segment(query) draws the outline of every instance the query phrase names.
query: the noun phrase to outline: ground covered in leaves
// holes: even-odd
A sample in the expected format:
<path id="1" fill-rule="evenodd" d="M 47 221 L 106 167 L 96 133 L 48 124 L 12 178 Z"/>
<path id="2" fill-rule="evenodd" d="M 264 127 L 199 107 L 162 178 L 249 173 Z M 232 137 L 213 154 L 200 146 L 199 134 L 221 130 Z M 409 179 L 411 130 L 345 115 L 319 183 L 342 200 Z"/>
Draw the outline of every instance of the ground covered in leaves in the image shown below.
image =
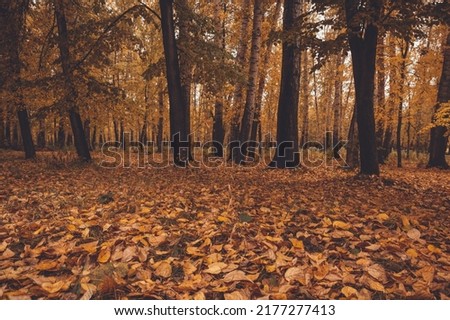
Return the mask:
<path id="1" fill-rule="evenodd" d="M 283 171 L 260 168 L 186 169 L 104 169 L 95 165 L 59 164 L 43 154 L 37 162 L 22 162 L 18 153 L 2 153 L 0 163 L 0 299 L 139 299 L 449 299 L 450 295 L 450 219 L 450 172 L 412 168 L 400 169 L 384 167 L 382 178 L 358 178 L 354 172 L 326 169 Z"/>

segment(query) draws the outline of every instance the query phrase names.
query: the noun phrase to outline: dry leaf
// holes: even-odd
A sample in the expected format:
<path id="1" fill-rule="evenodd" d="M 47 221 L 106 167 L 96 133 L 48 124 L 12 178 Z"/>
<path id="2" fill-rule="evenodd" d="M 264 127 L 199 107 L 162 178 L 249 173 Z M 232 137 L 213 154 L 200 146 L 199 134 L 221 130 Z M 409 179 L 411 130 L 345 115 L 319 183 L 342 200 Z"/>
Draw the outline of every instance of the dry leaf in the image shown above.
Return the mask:
<path id="1" fill-rule="evenodd" d="M 236 270 L 229 273 L 224 276 L 223 281 L 227 283 L 230 282 L 244 281 L 248 281 L 252 282 L 243 271 L 237 270 Z"/>
<path id="2" fill-rule="evenodd" d="M 155 273 L 156 275 L 163 278 L 167 278 L 171 277 L 172 273 L 172 268 L 171 264 L 165 261 L 159 264 L 160 265 L 156 268 Z"/>
<path id="3" fill-rule="evenodd" d="M 296 267 L 292 267 L 287 270 L 284 276 L 286 280 L 286 281 L 291 282 L 299 279 L 303 277 L 304 273 L 304 270 L 300 268 Z"/>
<path id="4" fill-rule="evenodd" d="M 109 260 L 111 256 L 111 252 L 109 248 L 106 248 L 101 250 L 99 255 L 97 259 L 98 262 L 101 263 L 107 263 Z"/>
<path id="5" fill-rule="evenodd" d="M 419 240 L 421 237 L 421 232 L 418 230 L 414 228 L 412 229 L 410 229 L 407 234 L 410 239 L 415 240 Z"/>
<path id="6" fill-rule="evenodd" d="M 222 273 L 224 269 L 228 267 L 228 266 L 226 263 L 218 262 L 216 263 L 210 264 L 208 269 L 204 271 L 205 273 L 214 274 L 216 275 Z"/>
<path id="7" fill-rule="evenodd" d="M 356 297 L 358 293 L 358 291 L 352 287 L 348 286 L 346 286 L 341 289 L 342 295 L 343 293 L 346 298 Z"/>
<path id="8" fill-rule="evenodd" d="M 47 282 L 42 284 L 42 288 L 49 293 L 53 294 L 58 292 L 62 290 L 65 285 L 65 282 L 63 281 L 59 281 L 55 283 L 53 283 Z"/>

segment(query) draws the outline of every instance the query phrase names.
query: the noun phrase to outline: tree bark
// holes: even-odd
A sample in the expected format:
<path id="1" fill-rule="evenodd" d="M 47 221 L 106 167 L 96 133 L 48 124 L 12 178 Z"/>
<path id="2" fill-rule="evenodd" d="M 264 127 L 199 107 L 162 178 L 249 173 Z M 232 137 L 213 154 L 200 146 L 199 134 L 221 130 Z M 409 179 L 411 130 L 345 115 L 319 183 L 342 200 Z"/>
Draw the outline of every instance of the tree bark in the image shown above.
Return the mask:
<path id="1" fill-rule="evenodd" d="M 175 165 L 183 167 L 188 165 L 189 159 L 189 141 L 187 123 L 188 115 L 189 111 L 186 106 L 182 88 L 178 50 L 175 34 L 173 0 L 160 0 L 163 40 L 166 65 L 166 74 L 168 86 L 170 105 L 170 121 L 172 145 L 174 156 L 174 161 Z"/>
<path id="2" fill-rule="evenodd" d="M 21 132 L 22 140 L 26 159 L 32 159 L 36 157 L 35 147 L 33 141 L 32 133 L 28 116 L 28 111 L 25 106 L 23 99 L 23 92 L 21 75 L 22 63 L 20 57 L 22 34 L 24 26 L 25 12 L 29 2 L 25 0 L 19 0 L 17 1 L 12 1 L 7 5 L 1 2 L 1 9 L 7 12 L 7 25 L 4 32 L 6 37 L 9 41 L 6 45 L 8 49 L 9 63 L 8 73 L 9 81 L 7 79 L 8 87 L 8 91 L 12 93 L 17 112 L 18 119 Z M 18 140 L 18 134 L 14 134 L 12 144 L 15 145 Z"/>
<path id="3" fill-rule="evenodd" d="M 374 95 L 377 45 L 378 37 L 378 27 L 376 23 L 379 20 L 383 6 L 383 0 L 374 0 L 368 1 L 369 14 L 372 16 L 371 22 L 365 21 L 364 25 L 359 18 L 359 14 L 361 9 L 359 1 L 345 0 L 345 8 L 349 33 L 349 42 L 352 55 L 355 84 L 356 103 L 358 130 L 360 149 L 360 156 L 361 174 L 368 175 L 379 175 L 380 171 L 377 154 L 377 148 L 375 128 L 374 103 Z"/>
<path id="4" fill-rule="evenodd" d="M 429 168 L 437 168 L 448 169 L 449 165 L 446 160 L 445 156 L 448 143 L 447 128 L 443 126 L 437 126 L 431 129 L 431 136 L 429 153 L 430 155 L 428 165 Z M 439 111 L 442 103 L 448 103 L 450 100 L 450 33 L 449 31 L 444 48 L 444 63 L 443 65 L 438 94 L 438 103 L 435 108 L 435 112 Z"/>
<path id="5" fill-rule="evenodd" d="M 399 92 L 400 96 L 398 110 L 397 133 L 396 139 L 397 155 L 397 167 L 400 168 L 402 167 L 402 136 L 403 116 L 403 112 L 405 96 L 405 91 L 406 71 L 406 61 L 409 51 L 409 43 L 405 41 L 405 46 L 406 47 L 402 48 L 401 57 L 402 58 L 400 70 L 400 85 Z"/>
<path id="6" fill-rule="evenodd" d="M 233 106 L 231 123 L 230 134 L 230 159 L 234 161 L 238 158 L 240 153 L 239 144 L 239 135 L 241 112 L 241 106 L 243 98 L 244 85 L 245 81 L 238 81 L 233 95 Z M 248 31 L 248 27 L 250 20 L 250 12 L 248 9 L 251 4 L 251 0 L 242 0 L 242 20 L 240 32 L 240 39 L 237 51 L 236 65 L 241 69 L 244 69 L 246 63 L 246 59 L 248 48 L 248 40 L 249 35 Z"/>
<path id="7" fill-rule="evenodd" d="M 249 153 L 247 149 L 249 146 L 253 119 L 254 119 L 256 97 L 258 88 L 257 84 L 259 77 L 260 51 L 261 51 L 261 30 L 263 18 L 263 0 L 255 0 L 254 6 L 253 23 L 252 40 L 248 81 L 247 93 L 245 106 L 241 124 L 239 140 L 242 147 L 238 157 L 235 160 L 237 164 L 240 164 Z"/>
<path id="8" fill-rule="evenodd" d="M 217 157 L 224 157 L 224 141 L 225 137 L 224 118 L 224 97 L 218 92 L 216 92 L 217 95 L 214 107 L 213 134 L 212 138 L 215 151 L 214 155 Z M 215 18 L 216 22 L 215 29 L 216 34 L 215 38 L 215 42 L 218 47 L 221 46 L 223 51 L 222 60 L 223 64 L 225 62 L 226 42 L 226 19 L 225 15 L 227 12 L 227 3 L 222 0 L 215 0 Z M 221 12 L 223 13 L 223 18 L 220 20 Z M 217 91 L 220 91 L 220 88 L 217 88 Z"/>
<path id="9" fill-rule="evenodd" d="M 377 125 L 376 129 L 377 131 L 376 133 L 378 149 L 378 159 L 380 164 L 384 164 L 385 160 L 383 154 L 386 152 L 383 148 L 383 140 L 385 131 L 386 123 L 385 115 L 386 109 L 386 75 L 385 56 L 384 37 L 380 41 L 381 45 L 378 46 L 377 61 L 377 68 L 378 66 L 377 75 L 377 111 L 378 117 L 376 125 Z"/>
<path id="10" fill-rule="evenodd" d="M 69 43 L 69 38 L 65 10 L 65 5 L 64 0 L 54 0 L 55 12 L 58 31 L 58 45 L 60 53 L 60 57 L 65 83 L 64 82 L 65 87 L 66 101 L 68 108 L 69 117 L 72 129 L 73 137 L 78 156 L 82 160 L 87 162 L 91 161 L 91 157 L 88 144 L 85 135 L 81 118 L 77 104 L 77 91 L 75 85 Z"/>
<path id="11" fill-rule="evenodd" d="M 299 47 L 299 38 L 292 41 L 284 41 L 283 46 L 282 62 L 281 83 L 278 111 L 277 136 L 277 148 L 276 155 L 268 167 L 277 168 L 295 168 L 300 165 L 299 148 L 298 119 L 299 98 L 300 84 L 300 71 L 301 65 L 300 61 L 301 51 Z M 287 33 L 293 31 L 296 27 L 296 22 L 300 16 L 302 9 L 302 0 L 285 0 L 284 5 L 283 30 Z"/>
<path id="12" fill-rule="evenodd" d="M 261 131 L 261 114 L 262 104 L 264 92 L 266 85 L 267 76 L 267 72 L 272 54 L 272 49 L 274 44 L 274 40 L 271 36 L 269 31 L 269 37 L 265 52 L 263 61 L 260 70 L 258 92 L 256 99 L 254 117 L 252 125 L 252 130 L 250 140 L 252 141 L 256 141 L 259 129 Z M 271 30 L 275 31 L 280 17 L 282 6 L 282 0 L 277 0 L 277 1 L 274 13 L 270 22 Z"/>
<path id="13" fill-rule="evenodd" d="M 334 86 L 334 94 L 333 109 L 334 113 L 333 120 L 333 137 L 332 141 L 331 148 L 333 148 L 333 157 L 340 160 L 339 148 L 334 148 L 336 144 L 340 143 L 341 137 L 340 128 L 342 120 L 342 103 L 343 87 L 342 88 L 343 71 L 342 67 L 343 61 L 343 56 L 344 52 L 340 52 L 336 57 L 336 70 Z"/>

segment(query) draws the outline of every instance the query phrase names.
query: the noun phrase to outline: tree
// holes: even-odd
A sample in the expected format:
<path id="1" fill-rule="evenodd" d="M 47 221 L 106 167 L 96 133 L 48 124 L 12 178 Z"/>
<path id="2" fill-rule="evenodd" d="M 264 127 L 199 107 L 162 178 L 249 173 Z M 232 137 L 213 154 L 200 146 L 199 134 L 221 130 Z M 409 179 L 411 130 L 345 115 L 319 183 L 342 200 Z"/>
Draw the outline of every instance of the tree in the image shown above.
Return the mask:
<path id="1" fill-rule="evenodd" d="M 299 39 L 297 35 L 292 36 L 292 34 L 296 26 L 296 22 L 300 17 L 302 9 L 302 4 L 301 0 L 284 0 L 283 33 L 290 36 L 284 39 L 283 46 L 280 94 L 278 107 L 277 138 L 277 151 L 269 167 L 276 168 L 296 168 L 300 165 L 299 148 L 298 120 L 300 81 L 300 63 L 301 51 L 299 45 Z"/>
<path id="2" fill-rule="evenodd" d="M 26 159 L 34 159 L 36 155 L 28 115 L 28 111 L 24 103 L 22 79 L 21 75 L 22 67 L 22 63 L 20 55 L 21 51 L 21 45 L 24 28 L 25 14 L 29 1 L 23 0 L 18 1 L 0 1 L 0 9 L 2 13 L 1 22 L 4 28 L 6 43 L 1 44 L 7 58 L 3 63 L 6 63 L 6 78 L 4 82 L 6 89 L 10 92 L 13 103 L 16 107 L 21 133 L 25 155 Z"/>
<path id="3" fill-rule="evenodd" d="M 449 165 L 446 161 L 445 156 L 448 143 L 448 136 L 446 135 L 448 130 L 446 126 L 438 125 L 431 129 L 431 136 L 429 153 L 430 155 L 428 165 L 429 168 L 437 168 L 448 169 Z M 442 69 L 442 73 L 439 86 L 438 97 L 438 102 L 435 108 L 436 115 L 442 107 L 442 104 L 449 103 L 450 99 L 450 32 L 448 32 L 444 48 L 444 61 Z M 435 116 L 435 121 L 437 120 Z"/>
<path id="4" fill-rule="evenodd" d="M 186 166 L 189 161 L 189 131 L 187 127 L 188 110 L 184 99 L 182 88 L 179 60 L 177 43 L 175 35 L 173 0 L 160 0 L 161 20 L 165 58 L 166 62 L 166 74 L 168 86 L 170 106 L 170 122 L 172 145 L 174 156 L 174 163 L 179 166 Z"/>
<path id="5" fill-rule="evenodd" d="M 68 28 L 67 25 L 64 0 L 54 0 L 55 13 L 58 32 L 58 44 L 60 55 L 60 59 L 62 67 L 64 79 L 65 99 L 67 106 L 75 144 L 78 156 L 84 161 L 88 162 L 91 161 L 91 157 L 88 144 L 82 122 L 77 103 L 77 90 L 75 85 L 73 63 L 70 52 Z"/>
<path id="6" fill-rule="evenodd" d="M 259 74 L 260 55 L 261 47 L 261 29 L 264 12 L 263 11 L 263 4 L 264 0 L 255 0 L 254 7 L 252 39 L 249 67 L 249 71 L 247 93 L 245 106 L 240 129 L 240 134 L 239 138 L 242 149 L 238 156 L 234 160 L 239 164 L 248 153 L 247 147 L 249 147 L 249 143 L 255 111 L 255 106 L 257 94 Z"/>
<path id="7" fill-rule="evenodd" d="M 379 175 L 380 171 L 378 162 L 376 136 L 375 130 L 374 99 L 376 59 L 378 36 L 378 25 L 383 7 L 383 0 L 371 0 L 364 2 L 359 1 L 345 0 L 345 9 L 347 21 L 349 42 L 351 51 L 355 83 L 356 106 L 360 151 L 361 174 L 370 175 Z"/>

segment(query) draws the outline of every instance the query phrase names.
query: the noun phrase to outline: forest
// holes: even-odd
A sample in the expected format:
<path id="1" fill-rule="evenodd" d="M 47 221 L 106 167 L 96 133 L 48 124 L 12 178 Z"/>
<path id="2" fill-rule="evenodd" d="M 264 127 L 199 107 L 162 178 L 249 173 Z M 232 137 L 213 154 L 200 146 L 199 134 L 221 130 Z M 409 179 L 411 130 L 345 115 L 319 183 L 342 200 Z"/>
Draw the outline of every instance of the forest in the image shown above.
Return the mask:
<path id="1" fill-rule="evenodd" d="M 0 155 L 0 299 L 248 299 L 450 299 L 450 165 L 450 3 L 446 0 L 109 0 L 0 0 Z"/>

